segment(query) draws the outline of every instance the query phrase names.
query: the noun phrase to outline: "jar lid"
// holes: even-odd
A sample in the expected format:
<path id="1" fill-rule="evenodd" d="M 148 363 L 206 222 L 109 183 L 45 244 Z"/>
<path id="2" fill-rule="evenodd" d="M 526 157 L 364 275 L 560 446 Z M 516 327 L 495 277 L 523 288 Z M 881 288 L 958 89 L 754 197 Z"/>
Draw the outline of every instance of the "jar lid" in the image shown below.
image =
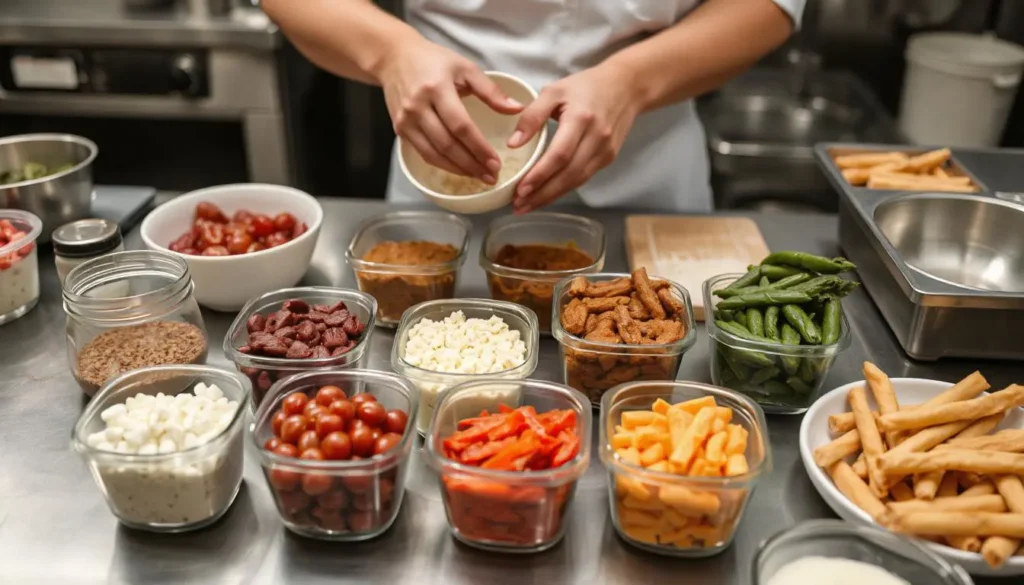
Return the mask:
<path id="1" fill-rule="evenodd" d="M 53 232 L 51 239 L 54 251 L 58 255 L 66 257 L 85 258 L 102 254 L 115 250 L 122 242 L 122 236 L 117 223 L 104 219 L 85 219 L 72 222 L 59 227 Z"/>

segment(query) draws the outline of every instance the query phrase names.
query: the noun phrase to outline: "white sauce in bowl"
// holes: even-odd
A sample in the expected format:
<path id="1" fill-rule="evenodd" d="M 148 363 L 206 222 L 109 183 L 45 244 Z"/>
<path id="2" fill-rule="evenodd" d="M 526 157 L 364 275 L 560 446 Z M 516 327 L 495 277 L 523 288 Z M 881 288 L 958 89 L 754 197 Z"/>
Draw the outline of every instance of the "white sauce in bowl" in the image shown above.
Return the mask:
<path id="1" fill-rule="evenodd" d="M 768 582 L 768 585 L 859 585 L 911 585 L 907 581 L 880 567 L 852 559 L 812 556 L 799 559 L 785 565 L 776 572 Z"/>

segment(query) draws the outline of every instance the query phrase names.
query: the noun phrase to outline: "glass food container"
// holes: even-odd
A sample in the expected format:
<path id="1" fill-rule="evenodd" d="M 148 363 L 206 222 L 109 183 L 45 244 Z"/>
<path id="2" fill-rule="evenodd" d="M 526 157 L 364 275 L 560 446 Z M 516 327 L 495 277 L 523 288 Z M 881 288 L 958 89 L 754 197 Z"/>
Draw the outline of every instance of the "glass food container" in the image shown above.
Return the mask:
<path id="1" fill-rule="evenodd" d="M 82 456 L 113 514 L 127 527 L 157 532 L 179 532 L 198 529 L 214 523 L 229 509 L 239 490 L 243 471 L 243 426 L 248 410 L 249 384 L 237 374 L 209 366 L 158 366 L 139 369 L 115 378 L 92 399 L 72 431 L 71 446 Z M 148 455 L 120 453 L 97 449 L 89 445 L 88 436 L 105 429 L 101 414 L 109 407 L 120 404 L 140 393 L 151 395 L 161 393 L 171 396 L 191 392 L 198 383 L 218 386 L 228 400 L 238 402 L 238 407 L 226 428 L 206 443 L 178 452 Z"/>
<path id="2" fill-rule="evenodd" d="M 443 391 L 451 386 L 483 377 L 517 380 L 529 377 L 536 370 L 538 359 L 539 337 L 537 316 L 533 311 L 513 303 L 483 299 L 457 299 L 432 301 L 420 304 L 407 311 L 403 316 L 392 347 L 391 364 L 393 371 L 415 382 L 420 390 L 420 402 L 415 424 L 422 435 L 427 433 L 434 409 Z M 411 329 L 424 318 L 439 322 L 456 311 L 462 311 L 467 319 L 475 318 L 486 319 L 496 316 L 502 319 L 511 330 L 518 331 L 526 347 L 525 362 L 519 366 L 501 372 L 480 374 L 438 372 L 412 365 L 405 360 L 405 351 Z"/>
<path id="3" fill-rule="evenodd" d="M 297 372 L 321 369 L 358 367 L 366 351 L 373 329 L 377 305 L 373 296 L 357 291 L 325 287 L 299 287 L 274 291 L 252 299 L 241 309 L 224 338 L 223 347 L 224 354 L 244 374 L 252 380 L 254 405 L 258 407 L 274 382 Z M 255 315 L 266 317 L 280 310 L 285 302 L 296 299 L 303 301 L 311 307 L 315 305 L 334 305 L 339 302 L 344 303 L 348 312 L 366 325 L 355 345 L 342 355 L 327 357 L 298 359 L 247 354 L 244 350 L 250 341 L 248 325 L 250 319 Z"/>
<path id="4" fill-rule="evenodd" d="M 619 535 L 630 544 L 657 554 L 684 557 L 706 557 L 720 553 L 731 544 L 747 503 L 761 475 L 771 471 L 772 460 L 766 422 L 761 408 L 745 396 L 725 389 L 694 382 L 668 382 L 646 381 L 623 384 L 604 394 L 601 403 L 599 448 L 601 460 L 609 473 L 609 495 L 613 524 Z M 731 423 L 741 425 L 748 433 L 745 455 L 748 466 L 748 473 L 727 477 L 689 476 L 647 469 L 623 460 L 614 450 L 612 438 L 624 412 L 650 409 L 658 398 L 673 404 L 709 396 L 713 397 L 719 407 L 727 407 L 733 410 Z"/>
<path id="5" fill-rule="evenodd" d="M 673 295 L 685 308 L 684 325 L 686 333 L 682 339 L 672 343 L 635 345 L 593 341 L 568 333 L 561 325 L 562 310 L 569 302 L 568 288 L 574 277 L 567 277 L 556 284 L 552 323 L 552 336 L 559 342 L 565 383 L 588 396 L 595 407 L 600 405 L 603 394 L 616 385 L 633 381 L 674 380 L 677 376 L 683 355 L 693 346 L 697 338 L 691 300 L 688 291 L 676 283 L 669 282 Z M 589 281 L 597 283 L 631 276 L 623 273 L 600 273 L 586 276 Z"/>
<path id="6" fill-rule="evenodd" d="M 712 315 L 714 306 L 721 300 L 711 293 L 727 286 L 742 275 L 737 273 L 717 276 L 709 279 L 703 283 L 703 296 L 708 317 L 705 321 L 711 350 L 711 375 L 713 383 L 744 393 L 754 399 L 769 413 L 792 414 L 805 412 L 818 397 L 836 357 L 850 346 L 851 340 L 850 326 L 843 311 L 840 337 L 836 343 L 827 345 L 786 345 L 778 343 L 765 343 L 740 338 L 718 327 Z"/>
<path id="7" fill-rule="evenodd" d="M 406 309 L 426 301 L 454 298 L 459 269 L 464 262 L 472 228 L 468 221 L 454 214 L 435 211 L 396 211 L 372 217 L 361 225 L 345 253 L 347 261 L 352 268 L 360 290 L 373 296 L 378 303 L 376 324 L 395 328 Z M 452 260 L 438 264 L 422 265 L 373 262 L 362 259 L 377 245 L 386 242 L 408 242 L 412 241 L 448 244 L 457 249 L 457 254 Z"/>
<path id="8" fill-rule="evenodd" d="M 205 364 L 208 351 L 208 340 L 202 316 L 193 294 L 194 288 L 185 260 L 172 253 L 156 251 L 130 251 L 113 253 L 87 261 L 71 270 L 64 284 L 63 303 L 67 318 L 68 355 L 73 375 L 85 393 L 91 395 L 113 378 L 125 372 L 142 367 L 175 364 Z"/>
<path id="9" fill-rule="evenodd" d="M 250 444 L 256 451 L 282 520 L 289 530 L 306 537 L 338 541 L 355 541 L 371 539 L 385 532 L 393 524 L 401 506 L 410 456 L 415 440 L 413 425 L 408 423 L 398 445 L 384 454 L 361 460 L 307 460 L 283 456 L 263 449 L 264 444 L 273 437 L 272 418 L 288 394 L 300 390 L 312 396 L 318 388 L 327 385 L 338 386 L 350 396 L 359 392 L 372 394 L 387 410 L 400 409 L 408 413 L 410 422 L 418 401 L 418 391 L 412 383 L 393 374 L 369 370 L 352 369 L 340 371 L 312 371 L 294 375 L 275 384 L 255 414 Z M 328 485 L 314 490 L 315 496 L 307 494 L 306 477 L 314 477 Z"/>
<path id="10" fill-rule="evenodd" d="M 592 409 L 585 396 L 560 384 L 531 380 L 512 381 L 497 379 L 485 379 L 459 384 L 444 393 L 434 413 L 424 452 L 428 462 L 439 474 L 440 486 L 450 529 L 456 539 L 474 547 L 501 552 L 536 552 L 548 549 L 560 541 L 566 529 L 565 517 L 574 496 L 577 482 L 590 464 Z M 560 467 L 545 470 L 501 471 L 466 465 L 447 458 L 441 451 L 443 439 L 457 430 L 459 421 L 480 415 L 482 409 L 497 413 L 499 405 L 510 407 L 533 406 L 539 414 L 552 410 L 570 409 L 575 412 L 580 449 L 576 456 Z"/>
<path id="11" fill-rule="evenodd" d="M 603 268 L 605 259 L 605 238 L 603 225 L 593 220 L 563 213 L 537 212 L 522 216 L 504 216 L 493 221 L 486 232 L 478 261 L 487 275 L 489 288 L 493 299 L 518 303 L 531 309 L 537 313 L 542 334 L 551 332 L 552 304 L 554 288 L 558 281 L 565 277 L 598 272 Z M 592 260 L 590 264 L 569 269 L 535 269 L 513 268 L 498 263 L 506 246 L 517 246 L 572 248 L 589 256 Z M 534 264 L 548 264 L 552 258 L 535 258 Z M 557 260 L 552 266 L 558 266 Z"/>
<path id="12" fill-rule="evenodd" d="M 3 232 L 0 236 L 0 325 L 17 319 L 29 312 L 37 304 L 40 294 L 38 262 L 36 241 L 42 229 L 42 223 L 39 218 L 28 212 L 10 209 L 0 209 L 0 228 Z"/>
<path id="13" fill-rule="evenodd" d="M 115 222 L 104 219 L 93 218 L 79 220 L 63 225 L 54 230 L 51 239 L 54 251 L 54 258 L 60 282 L 63 284 L 69 272 L 74 268 L 87 260 L 113 252 L 124 251 L 123 240 L 119 225 Z"/>
<path id="14" fill-rule="evenodd" d="M 801 523 L 772 536 L 760 545 L 752 566 L 752 585 L 772 585 L 772 580 L 781 569 L 792 562 L 809 557 L 823 557 L 855 560 L 879 567 L 914 585 L 973 585 L 973 581 L 962 567 L 950 563 L 924 546 L 907 538 L 874 527 L 862 526 L 837 520 L 814 520 Z"/>

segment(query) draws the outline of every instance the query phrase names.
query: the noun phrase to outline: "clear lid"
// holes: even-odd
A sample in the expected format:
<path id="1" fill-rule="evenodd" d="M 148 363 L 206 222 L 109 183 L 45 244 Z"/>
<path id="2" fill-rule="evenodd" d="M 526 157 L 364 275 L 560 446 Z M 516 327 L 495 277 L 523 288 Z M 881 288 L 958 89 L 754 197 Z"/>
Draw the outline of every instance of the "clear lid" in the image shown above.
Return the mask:
<path id="1" fill-rule="evenodd" d="M 58 227 L 51 236 L 52 245 L 56 254 L 64 257 L 83 258 L 91 257 L 115 250 L 124 241 L 118 224 L 105 219 L 94 218 L 75 221 Z"/>

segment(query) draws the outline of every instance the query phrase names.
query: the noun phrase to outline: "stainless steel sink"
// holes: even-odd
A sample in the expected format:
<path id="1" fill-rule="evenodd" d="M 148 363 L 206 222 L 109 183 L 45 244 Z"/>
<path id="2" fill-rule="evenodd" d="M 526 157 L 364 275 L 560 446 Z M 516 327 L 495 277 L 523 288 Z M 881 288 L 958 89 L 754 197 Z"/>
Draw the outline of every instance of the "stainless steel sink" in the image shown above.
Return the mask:
<path id="1" fill-rule="evenodd" d="M 874 212 L 874 219 L 882 233 L 910 268 L 936 279 L 956 285 L 982 290 L 1006 292 L 1024 292 L 1024 207 L 988 198 L 955 195 L 923 194 L 896 198 L 879 205 Z"/>

